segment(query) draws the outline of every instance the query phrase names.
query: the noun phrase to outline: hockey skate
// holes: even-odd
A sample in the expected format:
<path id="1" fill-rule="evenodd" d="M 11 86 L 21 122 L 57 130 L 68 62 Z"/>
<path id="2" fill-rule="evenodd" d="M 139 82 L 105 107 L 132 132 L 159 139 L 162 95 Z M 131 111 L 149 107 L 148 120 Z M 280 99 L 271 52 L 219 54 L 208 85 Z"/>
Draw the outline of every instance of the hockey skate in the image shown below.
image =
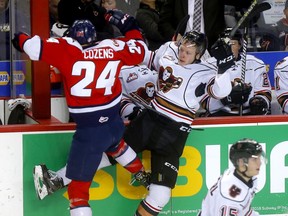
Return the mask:
<path id="1" fill-rule="evenodd" d="M 138 182 L 146 188 L 149 189 L 150 181 L 151 177 L 151 173 L 143 171 L 139 171 L 138 173 L 134 174 L 134 175 L 131 181 L 130 180 L 130 185 L 133 185 L 136 180 Z"/>
<path id="2" fill-rule="evenodd" d="M 40 164 L 42 165 L 36 165 L 34 168 L 33 172 L 34 184 L 37 196 L 40 200 L 44 199 L 47 196 L 64 187 L 63 181 L 61 177 L 57 176 L 56 172 L 53 171 L 48 169 L 45 164 Z"/>

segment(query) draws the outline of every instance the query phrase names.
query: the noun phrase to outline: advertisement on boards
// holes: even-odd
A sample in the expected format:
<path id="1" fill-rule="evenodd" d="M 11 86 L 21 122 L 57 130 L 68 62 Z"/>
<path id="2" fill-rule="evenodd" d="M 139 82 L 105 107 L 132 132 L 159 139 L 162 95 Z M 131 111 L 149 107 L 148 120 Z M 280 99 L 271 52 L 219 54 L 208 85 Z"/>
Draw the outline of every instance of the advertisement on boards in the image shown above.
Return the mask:
<path id="1" fill-rule="evenodd" d="M 252 203 L 252 207 L 262 215 L 282 215 L 288 215 L 288 195 L 287 191 L 288 183 L 288 138 L 287 133 L 288 125 L 271 123 L 262 125 L 250 124 L 209 127 L 204 126 L 202 131 L 192 130 L 180 161 L 179 175 L 176 187 L 172 191 L 172 199 L 159 215 L 183 215 L 196 216 L 201 207 L 201 203 L 208 190 L 216 181 L 223 171 L 231 165 L 228 158 L 229 146 L 241 138 L 253 138 L 262 144 L 269 162 L 262 166 L 259 176 L 258 192 Z M 53 170 L 57 170 L 64 166 L 66 161 L 73 134 L 69 133 L 28 134 L 23 135 L 23 186 L 24 216 L 69 215 L 69 204 L 66 187 L 41 201 L 36 198 L 32 175 L 34 165 L 44 163 Z M 129 185 L 132 176 L 120 166 L 116 165 L 99 170 L 95 176 L 90 191 L 90 204 L 94 215 L 114 216 L 119 215 L 133 215 L 140 201 L 145 197 L 148 192 L 142 185 Z M 149 152 L 145 151 L 140 155 L 145 166 L 149 171 Z"/>
<path id="2" fill-rule="evenodd" d="M 10 61 L 0 61 L 0 97 L 10 97 L 11 95 L 11 91 L 12 87 L 16 96 L 18 96 L 21 94 L 27 95 L 26 77 L 27 73 L 27 62 L 25 61 L 18 61 L 14 63 L 14 71 L 12 77 L 11 74 L 10 66 Z M 10 85 L 12 84 L 13 86 Z"/>

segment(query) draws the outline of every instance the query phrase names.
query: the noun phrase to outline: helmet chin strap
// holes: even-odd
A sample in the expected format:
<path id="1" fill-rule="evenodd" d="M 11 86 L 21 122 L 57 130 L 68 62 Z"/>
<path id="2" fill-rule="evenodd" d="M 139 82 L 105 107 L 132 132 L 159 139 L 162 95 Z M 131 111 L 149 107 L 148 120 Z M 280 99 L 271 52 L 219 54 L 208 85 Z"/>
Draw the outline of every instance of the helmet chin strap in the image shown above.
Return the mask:
<path id="1" fill-rule="evenodd" d="M 239 169 L 239 171 L 242 175 L 250 179 L 254 176 L 249 176 L 245 173 L 248 171 L 248 165 L 249 164 L 245 163 L 245 170 L 241 172 Z"/>

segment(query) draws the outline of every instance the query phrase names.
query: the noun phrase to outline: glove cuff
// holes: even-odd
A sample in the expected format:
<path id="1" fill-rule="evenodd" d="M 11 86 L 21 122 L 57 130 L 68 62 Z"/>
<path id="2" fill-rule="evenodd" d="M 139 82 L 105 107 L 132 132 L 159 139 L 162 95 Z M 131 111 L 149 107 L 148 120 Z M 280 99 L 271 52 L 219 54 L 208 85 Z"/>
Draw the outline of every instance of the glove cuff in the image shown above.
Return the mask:
<path id="1" fill-rule="evenodd" d="M 20 47 L 21 51 L 25 51 L 24 50 L 23 47 L 24 49 L 24 44 L 26 41 L 26 40 L 30 39 L 30 36 L 24 33 L 21 33 L 19 36 L 19 49 Z"/>

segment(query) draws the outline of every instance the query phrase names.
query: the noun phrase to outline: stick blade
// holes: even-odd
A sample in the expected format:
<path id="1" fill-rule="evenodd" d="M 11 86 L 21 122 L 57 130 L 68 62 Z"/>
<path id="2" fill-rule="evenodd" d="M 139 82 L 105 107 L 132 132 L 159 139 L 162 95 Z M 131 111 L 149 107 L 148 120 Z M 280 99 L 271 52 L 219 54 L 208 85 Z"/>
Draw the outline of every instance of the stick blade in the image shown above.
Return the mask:
<path id="1" fill-rule="evenodd" d="M 237 30 L 244 27 L 248 25 L 249 21 L 254 17 L 260 14 L 262 12 L 271 9 L 271 4 L 267 2 L 263 2 L 258 4 L 257 4 L 253 7 L 250 9 L 252 10 L 247 12 L 249 13 L 244 14 L 242 18 L 242 23 L 240 19 L 240 21 L 237 25 L 233 27 L 232 31 L 230 33 L 230 37 L 233 37 Z M 251 6 L 253 6 L 252 4 Z"/>
<path id="2" fill-rule="evenodd" d="M 271 9 L 271 4 L 267 2 L 265 2 L 257 4 L 250 14 L 248 15 L 246 20 L 238 27 L 241 28 L 242 28 L 248 25 L 249 21 L 255 17 L 259 15 L 260 15 L 261 12 Z"/>

